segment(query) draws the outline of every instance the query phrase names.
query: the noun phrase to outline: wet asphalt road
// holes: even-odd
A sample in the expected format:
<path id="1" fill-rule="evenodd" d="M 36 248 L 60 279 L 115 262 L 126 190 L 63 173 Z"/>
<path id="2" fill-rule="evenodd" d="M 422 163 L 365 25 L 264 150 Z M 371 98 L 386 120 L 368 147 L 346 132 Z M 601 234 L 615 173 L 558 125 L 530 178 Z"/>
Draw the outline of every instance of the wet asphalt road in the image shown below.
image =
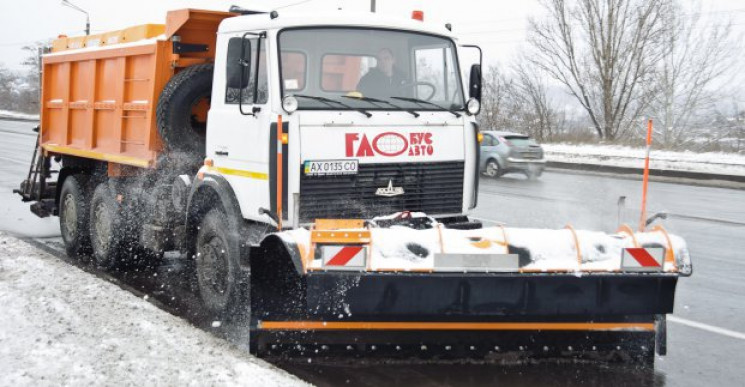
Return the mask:
<path id="1" fill-rule="evenodd" d="M 532 385 L 539 386 L 580 385 L 637 386 L 643 385 L 696 386 L 739 386 L 745 376 L 742 359 L 745 350 L 745 190 L 703 187 L 667 183 L 651 182 L 648 212 L 667 211 L 670 215 L 663 225 L 671 232 L 686 237 L 694 263 L 694 275 L 679 282 L 674 316 L 668 321 L 668 356 L 656 359 L 655 369 L 595 362 L 547 361 L 513 364 L 389 364 L 356 359 L 328 362 L 317 359 L 273 360 L 275 364 L 317 385 Z M 620 221 L 636 224 L 638 220 L 641 186 L 639 180 L 607 175 L 555 172 L 546 172 L 538 181 L 529 181 L 518 175 L 508 175 L 496 180 L 481 179 L 479 206 L 473 215 L 485 223 L 500 222 L 520 227 L 560 228 L 570 222 L 575 228 L 614 231 Z M 57 218 L 41 219 L 34 217 L 16 195 L 10 193 L 27 172 L 35 136 L 30 130 L 36 124 L 17 121 L 0 121 L 0 230 L 45 244 L 55 251 L 59 251 Z M 166 310 L 183 316 L 204 329 L 210 330 L 208 323 L 204 321 L 182 275 L 186 271 L 178 258 L 150 271 L 124 274 L 91 272 L 156 298 Z M 241 346 L 246 339 L 237 330 L 216 332 Z M 620 212 L 617 203 L 620 195 L 626 196 L 626 206 Z"/>

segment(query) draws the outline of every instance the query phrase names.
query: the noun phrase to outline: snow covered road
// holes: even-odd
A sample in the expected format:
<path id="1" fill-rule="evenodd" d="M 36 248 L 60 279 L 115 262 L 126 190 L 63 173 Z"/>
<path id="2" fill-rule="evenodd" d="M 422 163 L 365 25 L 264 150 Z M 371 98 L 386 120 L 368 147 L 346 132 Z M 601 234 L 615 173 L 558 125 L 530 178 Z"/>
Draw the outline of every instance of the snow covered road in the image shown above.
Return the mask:
<path id="1" fill-rule="evenodd" d="M 0 355 L 0 385 L 195 385 L 305 385 L 302 381 L 262 360 L 253 357 L 223 340 L 196 328 L 184 320 L 166 312 L 111 283 L 98 278 L 14 238 L 0 234 Z"/>

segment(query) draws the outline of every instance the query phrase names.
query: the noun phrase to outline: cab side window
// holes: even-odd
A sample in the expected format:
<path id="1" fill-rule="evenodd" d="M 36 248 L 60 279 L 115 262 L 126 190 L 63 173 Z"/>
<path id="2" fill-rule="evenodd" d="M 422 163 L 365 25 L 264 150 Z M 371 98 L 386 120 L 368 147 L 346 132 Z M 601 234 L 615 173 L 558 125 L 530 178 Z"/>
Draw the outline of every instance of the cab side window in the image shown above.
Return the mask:
<path id="1" fill-rule="evenodd" d="M 227 53 L 226 76 L 226 87 L 225 102 L 228 104 L 238 104 L 240 95 L 243 104 L 254 104 L 254 90 L 256 90 L 256 104 L 265 104 L 268 99 L 268 89 L 266 67 L 266 41 L 262 41 L 259 55 L 258 68 L 258 79 L 256 79 L 256 67 L 257 63 L 256 59 L 258 43 L 258 39 L 254 38 L 250 39 L 244 39 L 240 37 L 234 37 L 229 40 Z M 243 72 L 242 76 L 243 84 L 240 83 L 241 77 L 241 69 Z M 243 58 L 240 57 L 243 51 Z"/>

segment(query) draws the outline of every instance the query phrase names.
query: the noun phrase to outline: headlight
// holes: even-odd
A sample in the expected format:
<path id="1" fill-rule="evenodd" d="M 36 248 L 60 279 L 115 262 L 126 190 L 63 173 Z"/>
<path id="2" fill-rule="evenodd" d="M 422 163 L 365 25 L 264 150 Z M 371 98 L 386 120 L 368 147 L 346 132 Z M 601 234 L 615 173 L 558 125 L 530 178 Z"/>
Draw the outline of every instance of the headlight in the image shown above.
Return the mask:
<path id="1" fill-rule="evenodd" d="M 298 107 L 298 103 L 297 99 L 293 96 L 291 95 L 287 95 L 289 96 L 284 97 L 282 101 L 282 106 L 285 111 L 291 114 L 296 111 Z"/>
<path id="2" fill-rule="evenodd" d="M 480 103 L 477 99 L 473 98 L 470 98 L 467 103 L 467 110 L 469 114 L 474 115 L 478 114 L 480 110 Z"/>

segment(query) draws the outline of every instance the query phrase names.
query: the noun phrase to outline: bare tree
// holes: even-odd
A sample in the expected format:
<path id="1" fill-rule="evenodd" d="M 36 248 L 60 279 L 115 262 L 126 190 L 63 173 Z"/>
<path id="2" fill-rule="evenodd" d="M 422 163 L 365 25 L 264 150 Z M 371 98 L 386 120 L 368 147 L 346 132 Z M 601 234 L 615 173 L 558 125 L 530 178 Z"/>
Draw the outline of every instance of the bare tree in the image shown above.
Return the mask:
<path id="1" fill-rule="evenodd" d="M 513 67 L 516 79 L 514 89 L 513 103 L 521 118 L 523 131 L 542 141 L 549 139 L 560 124 L 563 115 L 552 104 L 548 95 L 547 84 L 541 71 L 523 60 L 518 60 Z"/>
<path id="2" fill-rule="evenodd" d="M 613 139 L 624 134 L 647 105 L 648 87 L 655 65 L 664 55 L 662 15 L 666 12 L 667 1 L 661 0 L 540 0 L 548 13 L 546 20 L 531 20 L 529 39 L 532 49 L 530 60 L 541 69 L 568 88 L 569 93 L 576 98 L 587 113 L 598 135 L 602 138 Z"/>
<path id="3" fill-rule="evenodd" d="M 22 63 L 26 69 L 23 75 L 24 82 L 19 91 L 19 95 L 20 111 L 35 113 L 39 113 L 39 102 L 41 97 L 40 93 L 41 87 L 40 82 L 41 72 L 41 59 L 40 54 L 48 52 L 50 43 L 47 41 L 39 41 L 21 48 L 26 53 L 26 57 Z"/>
<path id="4" fill-rule="evenodd" d="M 491 130 L 504 129 L 504 124 L 506 116 L 506 102 L 512 92 L 512 81 L 508 79 L 498 66 L 490 66 L 487 71 L 483 74 L 482 103 L 482 112 L 479 116 L 479 122 L 481 127 L 487 130 Z"/>
<path id="5" fill-rule="evenodd" d="M 17 75 L 0 63 L 0 109 L 5 110 L 13 110 L 15 101 L 15 84 L 17 81 Z"/>
<path id="6" fill-rule="evenodd" d="M 482 99 L 482 113 L 479 119 L 483 128 L 494 130 L 515 131 L 530 135 L 540 140 L 547 140 L 563 122 L 563 112 L 559 112 L 552 104 L 548 95 L 546 83 L 541 71 L 519 59 L 511 66 L 512 72 L 511 76 L 494 65 L 484 74 L 484 95 Z"/>
<path id="7" fill-rule="evenodd" d="M 658 65 L 656 80 L 659 92 L 653 95 L 648 113 L 659 122 L 658 129 L 662 134 L 661 139 L 664 145 L 669 147 L 682 145 L 692 137 L 690 131 L 696 115 L 711 108 L 721 97 L 721 89 L 713 86 L 732 77 L 739 54 L 733 48 L 731 20 L 702 20 L 700 7 L 692 7 L 688 13 L 679 5 L 672 5 L 669 12 L 663 16 L 665 25 L 664 40 L 668 48 L 663 59 Z"/>
<path id="8" fill-rule="evenodd" d="M 705 131 L 703 141 L 699 141 L 702 150 L 710 151 L 713 150 L 745 153 L 745 110 L 742 110 L 738 101 L 733 99 L 730 107 L 725 104 L 720 104 L 714 111 L 714 118 L 710 124 L 711 130 Z"/>

